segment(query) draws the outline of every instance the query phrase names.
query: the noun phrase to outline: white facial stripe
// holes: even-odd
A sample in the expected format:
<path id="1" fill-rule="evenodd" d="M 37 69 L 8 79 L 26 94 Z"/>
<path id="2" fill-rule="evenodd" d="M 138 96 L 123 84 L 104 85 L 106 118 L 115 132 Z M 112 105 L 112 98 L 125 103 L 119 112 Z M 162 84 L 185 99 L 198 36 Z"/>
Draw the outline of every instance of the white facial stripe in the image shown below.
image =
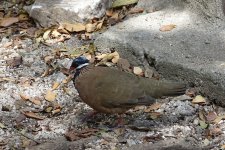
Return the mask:
<path id="1" fill-rule="evenodd" d="M 80 65 L 75 69 L 80 69 L 85 66 L 89 65 L 89 63 L 85 63 L 85 64 Z"/>

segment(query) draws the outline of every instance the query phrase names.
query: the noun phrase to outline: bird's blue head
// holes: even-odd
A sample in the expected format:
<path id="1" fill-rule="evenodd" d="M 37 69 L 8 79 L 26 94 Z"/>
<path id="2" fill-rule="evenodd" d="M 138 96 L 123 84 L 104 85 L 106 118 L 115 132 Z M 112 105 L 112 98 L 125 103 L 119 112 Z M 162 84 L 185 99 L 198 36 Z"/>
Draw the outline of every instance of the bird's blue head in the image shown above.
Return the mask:
<path id="1" fill-rule="evenodd" d="M 89 60 L 85 57 L 84 56 L 80 56 L 78 57 L 73 60 L 70 68 L 74 68 L 79 69 L 83 67 L 88 65 L 89 64 Z"/>

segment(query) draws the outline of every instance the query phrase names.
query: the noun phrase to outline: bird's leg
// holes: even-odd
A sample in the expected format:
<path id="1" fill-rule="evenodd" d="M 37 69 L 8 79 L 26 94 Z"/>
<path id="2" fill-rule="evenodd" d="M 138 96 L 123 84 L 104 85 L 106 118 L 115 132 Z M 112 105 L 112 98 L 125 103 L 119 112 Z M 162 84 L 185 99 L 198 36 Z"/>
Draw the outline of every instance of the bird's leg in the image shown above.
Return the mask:
<path id="1" fill-rule="evenodd" d="M 124 114 L 118 114 L 117 117 L 118 117 L 116 121 L 115 122 L 115 126 L 118 127 L 123 127 L 125 125 Z"/>
<path id="2" fill-rule="evenodd" d="M 96 111 L 90 111 L 92 112 L 87 113 L 83 119 L 82 118 L 82 122 L 84 122 L 93 117 L 97 114 L 99 113 Z"/>

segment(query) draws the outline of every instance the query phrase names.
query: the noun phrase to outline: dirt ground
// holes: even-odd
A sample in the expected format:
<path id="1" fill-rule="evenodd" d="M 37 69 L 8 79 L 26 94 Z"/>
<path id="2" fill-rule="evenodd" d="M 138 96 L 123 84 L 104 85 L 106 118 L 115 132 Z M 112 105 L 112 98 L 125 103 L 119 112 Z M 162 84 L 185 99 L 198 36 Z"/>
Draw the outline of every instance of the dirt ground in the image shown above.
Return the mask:
<path id="1" fill-rule="evenodd" d="M 115 115 L 97 114 L 91 117 L 87 117 L 93 110 L 82 101 L 73 85 L 72 81 L 64 82 L 61 80 L 67 78 L 59 68 L 58 63 L 66 58 L 64 57 L 59 57 L 58 52 L 64 56 L 71 50 L 79 48 L 84 45 L 88 45 L 90 41 L 83 41 L 78 39 L 76 35 L 72 34 L 70 39 L 50 45 L 43 44 L 37 45 L 32 38 L 22 36 L 20 33 L 12 32 L 14 33 L 9 35 L 0 33 L 1 40 L 0 41 L 0 149 L 8 150 L 9 149 L 84 149 L 88 150 L 97 149 L 169 149 L 224 149 L 225 147 L 225 115 L 224 109 L 211 103 L 208 99 L 201 96 L 193 89 L 189 89 L 188 94 L 177 97 L 165 97 L 152 106 L 140 106 L 130 110 L 126 113 L 122 115 L 123 119 L 123 124 L 118 126 L 118 120 L 121 116 Z M 60 85 L 55 85 L 56 81 L 60 81 Z"/>

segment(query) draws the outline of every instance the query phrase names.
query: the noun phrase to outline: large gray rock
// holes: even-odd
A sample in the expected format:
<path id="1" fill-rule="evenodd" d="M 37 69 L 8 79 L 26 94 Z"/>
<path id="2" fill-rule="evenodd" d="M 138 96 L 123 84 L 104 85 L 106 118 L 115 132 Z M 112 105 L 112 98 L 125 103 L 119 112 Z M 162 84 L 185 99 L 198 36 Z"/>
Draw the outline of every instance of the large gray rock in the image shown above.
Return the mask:
<path id="1" fill-rule="evenodd" d="M 98 18 L 102 17 L 105 13 L 106 9 L 111 6 L 112 0 L 36 0 L 34 4 L 31 6 L 25 7 L 25 8 L 29 14 L 37 23 L 43 27 L 49 27 L 56 24 L 61 23 L 67 22 L 70 23 L 85 22 L 89 19 Z"/>
<path id="2" fill-rule="evenodd" d="M 218 0 L 214 1 L 206 0 L 198 0 L 194 1 L 188 0 L 168 0 L 161 4 L 161 0 L 150 0 L 142 4 L 138 4 L 139 7 L 149 8 L 150 6 L 155 7 L 159 10 L 152 13 L 145 14 L 130 18 L 125 21 L 114 26 L 97 38 L 95 43 L 99 48 L 100 50 L 109 47 L 114 47 L 119 50 L 121 56 L 127 58 L 135 65 L 153 66 L 163 77 L 168 79 L 183 80 L 190 82 L 194 82 L 196 86 L 199 86 L 203 95 L 209 96 L 211 100 L 215 100 L 217 104 L 225 106 L 225 29 L 224 15 L 223 13 L 224 1 Z M 174 24 L 178 26 L 170 32 L 162 32 L 158 29 L 163 25 L 167 25 L 170 24 Z M 150 5 L 151 3 L 155 5 Z"/>

